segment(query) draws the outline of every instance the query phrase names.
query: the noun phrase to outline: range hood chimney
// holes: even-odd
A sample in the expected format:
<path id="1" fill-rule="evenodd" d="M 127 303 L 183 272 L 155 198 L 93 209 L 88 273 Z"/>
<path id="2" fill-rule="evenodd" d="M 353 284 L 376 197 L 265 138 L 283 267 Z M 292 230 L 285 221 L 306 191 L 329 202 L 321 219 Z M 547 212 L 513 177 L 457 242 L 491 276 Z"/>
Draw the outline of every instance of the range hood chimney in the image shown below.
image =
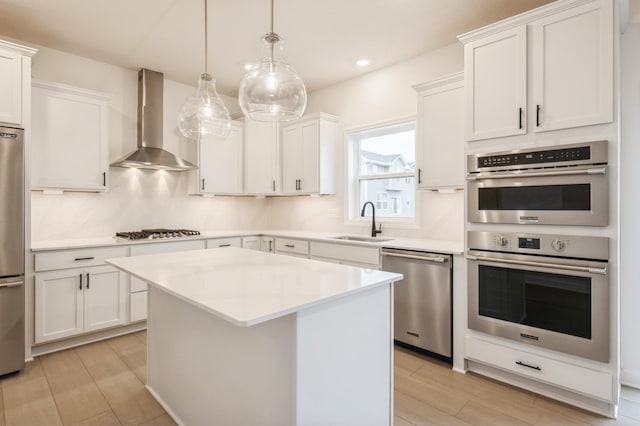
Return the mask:
<path id="1" fill-rule="evenodd" d="M 137 143 L 138 149 L 128 154 L 121 159 L 111 164 L 111 166 L 122 167 L 130 167 L 161 170 L 182 171 L 198 168 L 195 165 L 163 149 L 163 85 L 164 81 L 163 74 L 143 68 L 138 72 L 138 101 L 137 124 Z"/>

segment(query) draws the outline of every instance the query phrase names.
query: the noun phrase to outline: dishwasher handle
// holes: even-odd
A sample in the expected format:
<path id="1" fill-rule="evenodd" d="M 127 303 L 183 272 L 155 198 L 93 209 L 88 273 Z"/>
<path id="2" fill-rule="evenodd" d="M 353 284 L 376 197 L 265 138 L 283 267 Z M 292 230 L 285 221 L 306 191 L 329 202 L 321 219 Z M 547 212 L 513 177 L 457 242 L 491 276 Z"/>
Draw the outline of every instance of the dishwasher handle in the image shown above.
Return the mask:
<path id="1" fill-rule="evenodd" d="M 430 261 L 438 263 L 444 263 L 448 261 L 448 256 L 423 256 L 417 255 L 403 254 L 392 252 L 388 252 L 382 251 L 382 255 L 385 256 L 403 258 L 418 260 L 425 261 Z"/>

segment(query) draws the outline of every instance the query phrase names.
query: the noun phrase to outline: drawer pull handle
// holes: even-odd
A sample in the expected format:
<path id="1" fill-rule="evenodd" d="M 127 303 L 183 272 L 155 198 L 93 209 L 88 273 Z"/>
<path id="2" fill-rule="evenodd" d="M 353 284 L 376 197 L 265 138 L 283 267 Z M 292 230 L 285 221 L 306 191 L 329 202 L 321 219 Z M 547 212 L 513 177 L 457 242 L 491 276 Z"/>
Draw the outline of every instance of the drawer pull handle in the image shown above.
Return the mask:
<path id="1" fill-rule="evenodd" d="M 516 364 L 521 366 L 525 367 L 538 371 L 542 371 L 542 370 L 539 366 L 535 366 L 524 363 L 520 361 L 516 361 Z"/>
<path id="2" fill-rule="evenodd" d="M 75 261 L 92 260 L 96 258 L 92 256 L 90 257 L 83 257 L 75 258 L 74 261 Z"/>
<path id="3" fill-rule="evenodd" d="M 217 247 L 229 247 L 232 245 L 230 244 L 221 244 Z"/>
<path id="4" fill-rule="evenodd" d="M 295 245 L 291 244 L 285 244 L 285 247 L 291 248 L 295 248 Z"/>
<path id="5" fill-rule="evenodd" d="M 419 338 L 419 334 L 414 332 L 409 331 L 405 332 L 409 335 L 413 336 L 417 338 Z"/>

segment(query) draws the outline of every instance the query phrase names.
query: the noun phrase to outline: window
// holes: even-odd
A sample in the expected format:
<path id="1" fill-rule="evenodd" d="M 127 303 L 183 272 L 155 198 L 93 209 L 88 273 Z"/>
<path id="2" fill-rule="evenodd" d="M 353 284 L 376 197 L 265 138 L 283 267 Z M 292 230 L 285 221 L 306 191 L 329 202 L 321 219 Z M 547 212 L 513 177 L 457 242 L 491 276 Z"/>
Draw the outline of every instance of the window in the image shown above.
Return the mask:
<path id="1" fill-rule="evenodd" d="M 376 217 L 388 218 L 413 219 L 415 215 L 415 121 L 408 121 L 384 126 L 356 131 L 349 134 L 349 148 L 350 164 L 349 175 L 350 179 L 349 200 L 351 217 L 355 218 L 360 215 L 360 210 L 366 201 L 372 201 L 376 208 Z M 366 209 L 366 216 L 371 215 L 371 209 Z"/>

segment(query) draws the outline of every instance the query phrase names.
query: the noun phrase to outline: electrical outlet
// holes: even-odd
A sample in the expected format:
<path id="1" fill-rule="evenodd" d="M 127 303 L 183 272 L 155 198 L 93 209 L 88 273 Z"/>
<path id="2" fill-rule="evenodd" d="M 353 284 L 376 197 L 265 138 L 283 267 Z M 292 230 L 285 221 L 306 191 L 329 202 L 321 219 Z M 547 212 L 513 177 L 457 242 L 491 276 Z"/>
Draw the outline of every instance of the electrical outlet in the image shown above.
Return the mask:
<path id="1" fill-rule="evenodd" d="M 329 208 L 328 211 L 328 218 L 339 218 L 339 209 L 337 208 Z"/>

